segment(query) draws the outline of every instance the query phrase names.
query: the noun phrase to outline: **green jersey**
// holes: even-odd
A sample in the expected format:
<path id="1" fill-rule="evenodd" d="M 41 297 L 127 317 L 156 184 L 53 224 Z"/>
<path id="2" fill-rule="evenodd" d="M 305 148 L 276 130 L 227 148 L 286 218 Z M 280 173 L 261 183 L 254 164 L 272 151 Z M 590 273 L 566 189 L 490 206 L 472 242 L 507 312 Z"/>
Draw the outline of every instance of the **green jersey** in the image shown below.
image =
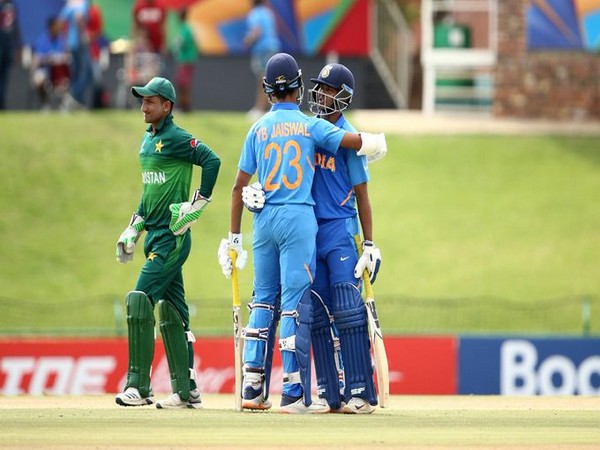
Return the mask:
<path id="1" fill-rule="evenodd" d="M 169 227 L 171 216 L 169 204 L 189 201 L 190 191 L 194 164 L 202 168 L 200 191 L 201 195 L 208 198 L 212 195 L 212 191 L 215 184 L 220 166 L 220 159 L 209 147 L 178 126 L 173 121 L 173 117 L 170 113 L 159 125 L 155 132 L 150 124 L 143 139 L 139 153 L 142 172 L 143 193 L 137 213 L 145 218 L 145 228 L 149 230 Z"/>

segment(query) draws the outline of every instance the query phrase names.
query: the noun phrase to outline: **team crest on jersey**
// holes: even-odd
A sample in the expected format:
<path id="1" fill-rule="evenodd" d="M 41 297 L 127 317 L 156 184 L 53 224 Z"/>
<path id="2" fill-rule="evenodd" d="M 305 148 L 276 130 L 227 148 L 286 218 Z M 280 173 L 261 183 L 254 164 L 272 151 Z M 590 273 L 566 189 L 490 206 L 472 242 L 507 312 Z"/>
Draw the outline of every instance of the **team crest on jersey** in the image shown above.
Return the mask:
<path id="1" fill-rule="evenodd" d="M 200 145 L 201 141 L 195 138 L 194 138 L 189 141 L 191 147 L 194 148 L 198 147 Z"/>

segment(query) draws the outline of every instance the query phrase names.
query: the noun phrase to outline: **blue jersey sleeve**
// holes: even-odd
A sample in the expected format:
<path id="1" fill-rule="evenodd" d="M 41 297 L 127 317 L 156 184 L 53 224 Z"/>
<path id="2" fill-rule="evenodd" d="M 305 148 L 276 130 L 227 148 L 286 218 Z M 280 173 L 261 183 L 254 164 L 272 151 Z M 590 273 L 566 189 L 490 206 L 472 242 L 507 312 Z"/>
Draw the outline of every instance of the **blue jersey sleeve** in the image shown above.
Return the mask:
<path id="1" fill-rule="evenodd" d="M 251 127 L 247 135 L 243 145 L 238 166 L 239 169 L 251 175 L 255 173 L 257 169 L 257 164 L 255 136 L 256 135 L 255 128 L 257 127 Z"/>
<path id="2" fill-rule="evenodd" d="M 351 150 L 347 152 L 347 163 L 349 176 L 352 187 L 369 181 L 368 164 L 366 156 L 358 156 L 355 151 Z"/>
<path id="3" fill-rule="evenodd" d="M 335 154 L 339 148 L 346 131 L 340 128 L 321 118 L 311 117 L 313 118 L 309 118 L 310 122 L 310 132 L 314 141 L 317 146 Z"/>

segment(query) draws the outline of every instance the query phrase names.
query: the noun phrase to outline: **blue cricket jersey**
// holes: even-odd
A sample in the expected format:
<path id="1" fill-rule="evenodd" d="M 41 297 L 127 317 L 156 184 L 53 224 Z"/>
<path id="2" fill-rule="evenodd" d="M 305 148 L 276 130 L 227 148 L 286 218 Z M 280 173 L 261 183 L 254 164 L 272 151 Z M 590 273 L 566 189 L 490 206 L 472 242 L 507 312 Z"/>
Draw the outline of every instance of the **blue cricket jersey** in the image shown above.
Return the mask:
<path id="1" fill-rule="evenodd" d="M 308 116 L 300 111 L 298 105 L 291 103 L 278 103 L 250 128 L 243 146 L 238 168 L 251 175 L 257 172 L 257 177 L 266 193 L 266 202 L 271 205 L 292 204 L 315 204 L 311 192 L 315 172 L 314 163 L 316 146 L 329 150 L 332 154 L 336 153 L 346 131 L 322 119 Z"/>
<path id="2" fill-rule="evenodd" d="M 333 219 L 354 217 L 356 214 L 354 186 L 369 181 L 368 165 L 366 156 L 358 156 L 355 150 L 342 148 L 335 155 L 322 148 L 317 148 L 315 154 L 315 174 L 312 191 L 316 203 L 315 212 L 317 219 Z M 342 114 L 334 126 L 352 132 L 357 132 L 345 119 Z"/>
<path id="3" fill-rule="evenodd" d="M 273 14 L 269 8 L 263 5 L 253 8 L 249 13 L 246 21 L 248 29 L 251 30 L 256 27 L 260 28 L 261 32 L 257 39 L 251 47 L 251 54 L 258 54 L 272 52 L 276 52 L 280 50 L 279 39 L 277 33 L 275 18 Z"/>

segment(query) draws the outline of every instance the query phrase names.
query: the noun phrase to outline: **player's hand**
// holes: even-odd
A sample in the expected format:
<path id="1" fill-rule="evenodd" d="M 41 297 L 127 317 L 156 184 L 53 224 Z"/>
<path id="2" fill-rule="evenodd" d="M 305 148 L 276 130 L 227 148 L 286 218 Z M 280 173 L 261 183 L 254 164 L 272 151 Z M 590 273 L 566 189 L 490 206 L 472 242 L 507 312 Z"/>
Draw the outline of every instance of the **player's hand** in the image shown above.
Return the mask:
<path id="1" fill-rule="evenodd" d="M 377 161 L 385 156 L 387 152 L 387 145 L 385 135 L 382 133 L 375 134 L 367 133 L 361 133 L 362 145 L 360 149 L 357 153 L 360 156 L 366 156 L 369 163 Z"/>
<path id="2" fill-rule="evenodd" d="M 370 241 L 365 240 L 362 245 L 363 248 L 363 252 L 355 266 L 354 273 L 355 278 L 360 279 L 365 269 L 367 270 L 371 284 L 375 282 L 381 263 L 381 254 L 379 249 Z"/>
<path id="3" fill-rule="evenodd" d="M 116 260 L 119 262 L 124 264 L 132 260 L 136 242 L 144 228 L 144 218 L 135 213 L 133 213 L 129 226 L 121 234 L 116 245 Z"/>
<path id="4" fill-rule="evenodd" d="M 260 213 L 263 208 L 265 204 L 266 196 L 261 184 L 258 181 L 242 188 L 242 199 L 244 204 L 248 210 L 254 213 Z"/>
<path id="5" fill-rule="evenodd" d="M 182 235 L 196 222 L 211 199 L 203 197 L 198 190 L 196 190 L 192 199 L 191 202 L 176 203 L 169 206 L 171 213 L 170 229 L 174 235 Z"/>
<path id="6" fill-rule="evenodd" d="M 234 250 L 237 254 L 236 263 L 236 268 L 240 270 L 244 268 L 247 260 L 247 251 L 243 250 L 242 243 L 242 234 L 234 234 L 229 231 L 228 239 L 222 239 L 218 251 L 218 261 L 221 266 L 222 272 L 226 278 L 230 278 L 233 268 L 231 257 L 229 255 L 230 250 Z"/>

